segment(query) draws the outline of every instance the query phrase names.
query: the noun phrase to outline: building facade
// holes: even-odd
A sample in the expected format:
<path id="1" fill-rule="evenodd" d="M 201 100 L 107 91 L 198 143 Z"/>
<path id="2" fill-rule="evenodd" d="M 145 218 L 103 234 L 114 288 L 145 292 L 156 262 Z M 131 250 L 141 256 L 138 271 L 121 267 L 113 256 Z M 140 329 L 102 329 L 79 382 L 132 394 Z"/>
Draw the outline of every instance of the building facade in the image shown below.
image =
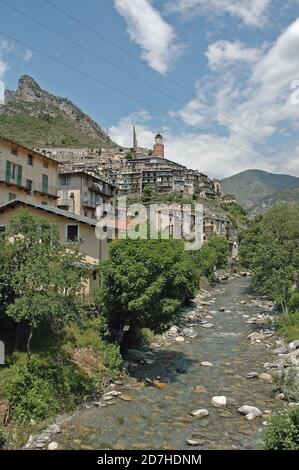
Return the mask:
<path id="1" fill-rule="evenodd" d="M 58 162 L 51 158 L 14 142 L 9 139 L 0 136 L 0 204 L 16 199 L 20 199 L 26 201 L 34 201 L 46 205 L 56 206 L 57 194 L 58 170 Z"/>
<path id="2" fill-rule="evenodd" d="M 100 177 L 85 171 L 70 171 L 62 169 L 59 173 L 58 180 L 58 197 L 57 206 L 62 209 L 71 212 L 75 214 L 94 219 L 96 218 L 96 210 L 98 206 L 110 205 L 114 205 L 117 192 L 117 188 Z"/>

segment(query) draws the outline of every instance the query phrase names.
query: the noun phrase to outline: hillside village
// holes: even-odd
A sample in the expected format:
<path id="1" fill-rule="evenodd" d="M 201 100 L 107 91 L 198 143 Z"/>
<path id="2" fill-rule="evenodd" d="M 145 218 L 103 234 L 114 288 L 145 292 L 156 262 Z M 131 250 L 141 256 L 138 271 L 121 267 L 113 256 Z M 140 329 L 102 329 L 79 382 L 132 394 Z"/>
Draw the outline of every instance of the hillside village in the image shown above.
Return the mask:
<path id="1" fill-rule="evenodd" d="M 45 217 L 56 221 L 60 230 L 62 242 L 80 241 L 82 251 L 94 265 L 107 257 L 108 249 L 96 239 L 94 232 L 96 221 L 97 208 L 108 204 L 116 208 L 117 196 L 141 197 L 145 190 L 164 197 L 166 201 L 169 194 L 170 210 L 170 232 L 175 218 L 180 212 L 179 201 L 200 201 L 204 207 L 203 241 L 207 241 L 213 233 L 223 236 L 229 241 L 231 258 L 235 259 L 237 255 L 236 236 L 229 219 L 221 207 L 222 203 L 231 204 L 236 202 L 234 195 L 226 194 L 222 191 L 220 182 L 197 170 L 193 170 L 166 158 L 163 137 L 160 133 L 153 137 L 153 149 L 145 149 L 138 146 L 136 130 L 133 126 L 132 147 L 128 149 L 109 144 L 98 148 L 48 147 L 38 147 L 32 148 L 3 136 L 0 137 L 1 158 L 0 197 L 1 208 L 0 221 L 3 230 L 5 225 L 20 207 L 25 207 L 31 212 L 41 214 Z M 67 102 L 67 113 L 75 114 L 76 122 L 80 113 L 77 107 L 71 112 L 72 103 L 43 92 L 29 76 L 21 77 L 17 92 L 7 91 L 6 102 L 2 109 L 2 116 L 9 108 L 9 113 L 25 103 L 32 109 L 32 104 L 42 99 L 48 107 L 53 99 L 57 105 L 65 107 Z M 85 127 L 91 128 L 93 136 L 101 128 L 84 115 L 83 122 Z M 91 285 L 98 280 L 95 268 L 90 281 Z M 100 130 L 102 139 L 104 134 Z"/>

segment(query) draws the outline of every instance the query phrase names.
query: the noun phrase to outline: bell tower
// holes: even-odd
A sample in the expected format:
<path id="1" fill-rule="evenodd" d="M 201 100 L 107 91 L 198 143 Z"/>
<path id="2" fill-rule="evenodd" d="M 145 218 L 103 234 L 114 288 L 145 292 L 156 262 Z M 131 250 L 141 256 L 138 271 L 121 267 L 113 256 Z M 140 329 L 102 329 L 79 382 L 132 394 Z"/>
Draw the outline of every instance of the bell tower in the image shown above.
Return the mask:
<path id="1" fill-rule="evenodd" d="M 155 143 L 153 147 L 153 155 L 162 158 L 164 158 L 164 146 L 162 134 L 158 133 L 155 138 Z"/>

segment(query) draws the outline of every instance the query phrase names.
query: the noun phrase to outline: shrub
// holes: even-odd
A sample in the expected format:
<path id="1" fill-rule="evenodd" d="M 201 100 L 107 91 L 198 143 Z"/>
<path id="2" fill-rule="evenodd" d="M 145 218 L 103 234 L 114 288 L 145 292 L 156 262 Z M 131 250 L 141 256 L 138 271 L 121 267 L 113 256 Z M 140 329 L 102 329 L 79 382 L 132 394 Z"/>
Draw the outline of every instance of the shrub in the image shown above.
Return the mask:
<path id="1" fill-rule="evenodd" d="M 57 360 L 42 360 L 34 355 L 28 363 L 21 365 L 14 365 L 1 373 L 0 392 L 9 403 L 11 411 L 11 417 L 18 422 L 27 422 L 30 418 L 41 420 L 53 416 L 59 412 L 69 411 L 86 396 L 92 394 L 95 386 L 93 381 L 89 377 L 77 370 L 76 366 L 65 358 L 57 358 Z"/>
<path id="2" fill-rule="evenodd" d="M 121 357 L 120 349 L 119 345 L 111 343 L 107 343 L 104 348 L 103 351 L 103 362 L 105 366 L 106 367 L 111 371 L 113 375 L 117 375 L 121 370 L 123 365 L 122 355 Z"/>
<path id="3" fill-rule="evenodd" d="M 275 379 L 275 383 L 279 391 L 283 393 L 288 401 L 299 401 L 299 389 L 298 384 L 297 373 L 296 368 L 292 365 L 284 369 L 281 377 Z"/>
<path id="4" fill-rule="evenodd" d="M 267 450 L 299 450 L 299 406 L 282 409 L 283 410 L 273 415 L 269 423 L 264 441 L 264 448 Z"/>

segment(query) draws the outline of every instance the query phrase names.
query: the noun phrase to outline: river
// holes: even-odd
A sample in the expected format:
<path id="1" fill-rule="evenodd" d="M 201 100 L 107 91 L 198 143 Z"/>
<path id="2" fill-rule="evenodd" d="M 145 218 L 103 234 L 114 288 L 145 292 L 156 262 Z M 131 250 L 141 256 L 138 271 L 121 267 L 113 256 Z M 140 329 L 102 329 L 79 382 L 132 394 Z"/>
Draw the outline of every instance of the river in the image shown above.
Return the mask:
<path id="1" fill-rule="evenodd" d="M 263 364 L 272 360 L 267 342 L 252 344 L 245 338 L 258 327 L 246 323 L 246 315 L 252 316 L 260 311 L 249 291 L 249 278 L 237 278 L 226 282 L 212 292 L 213 305 L 204 307 L 211 316 L 215 328 L 207 329 L 199 325 L 195 329 L 198 334 L 198 338 L 179 344 L 172 344 L 159 350 L 156 355 L 154 364 L 139 366 L 116 388 L 123 393 L 123 399 L 116 397 L 105 407 L 94 407 L 77 411 L 55 438 L 60 449 L 191 449 L 185 440 L 198 440 L 198 446 L 194 449 L 256 449 L 261 446 L 267 415 L 248 421 L 238 412 L 238 408 L 244 404 L 256 406 L 262 411 L 274 409 L 273 385 L 259 380 L 250 380 L 245 376 L 252 371 L 260 373 L 265 372 Z M 223 395 L 228 398 L 228 406 L 216 408 L 211 404 L 211 397 Z M 194 418 L 188 414 L 193 410 L 202 408 L 209 411 L 209 416 L 202 419 Z M 162 389 L 150 386 L 146 383 L 145 378 L 157 379 L 164 384 Z M 199 364 L 203 361 L 209 361 L 214 367 L 205 367 Z M 224 307 L 224 313 L 217 310 Z"/>

